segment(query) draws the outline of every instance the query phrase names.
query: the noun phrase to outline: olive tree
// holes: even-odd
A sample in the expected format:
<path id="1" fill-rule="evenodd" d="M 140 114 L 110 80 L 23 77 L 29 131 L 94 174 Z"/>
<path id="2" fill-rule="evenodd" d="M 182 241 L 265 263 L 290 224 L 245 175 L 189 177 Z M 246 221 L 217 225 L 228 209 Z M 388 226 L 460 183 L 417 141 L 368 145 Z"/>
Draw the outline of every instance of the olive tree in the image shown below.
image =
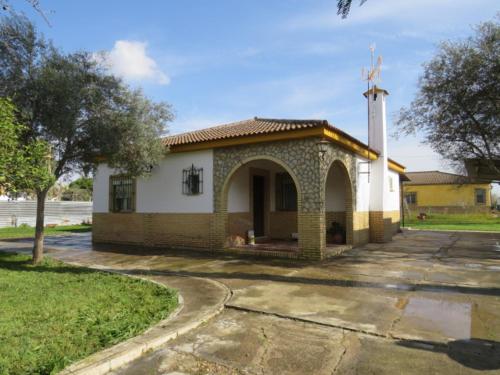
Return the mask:
<path id="1" fill-rule="evenodd" d="M 396 119 L 397 133 L 405 135 L 421 132 L 424 136 L 424 142 L 428 144 L 438 153 L 457 166 L 463 166 L 466 161 L 471 159 L 478 160 L 500 176 L 497 162 L 500 158 L 500 28 L 498 18 L 494 21 L 482 23 L 476 29 L 475 35 L 461 41 L 442 43 L 435 57 L 424 65 L 424 71 L 419 81 L 418 91 L 415 98 L 409 107 L 401 109 Z"/>
<path id="2" fill-rule="evenodd" d="M 0 96 L 9 97 L 18 109 L 17 121 L 28 128 L 21 138 L 25 145 L 34 144 L 41 148 L 43 144 L 48 145 L 49 172 L 52 178 L 50 183 L 34 186 L 37 198 L 37 212 L 33 258 L 35 264 L 43 257 L 44 204 L 48 191 L 55 181 L 69 173 L 88 172 L 95 166 L 97 158 L 105 159 L 108 165 L 132 176 L 146 175 L 151 167 L 159 162 L 164 150 L 159 137 L 166 132 L 166 125 L 173 117 L 169 105 L 164 103 L 153 103 L 138 90 L 132 90 L 119 79 L 108 74 L 96 61 L 92 54 L 84 52 L 63 54 L 39 35 L 30 21 L 23 17 L 15 16 L 1 20 L 0 26 L 0 80 L 3 84 L 0 88 Z"/>

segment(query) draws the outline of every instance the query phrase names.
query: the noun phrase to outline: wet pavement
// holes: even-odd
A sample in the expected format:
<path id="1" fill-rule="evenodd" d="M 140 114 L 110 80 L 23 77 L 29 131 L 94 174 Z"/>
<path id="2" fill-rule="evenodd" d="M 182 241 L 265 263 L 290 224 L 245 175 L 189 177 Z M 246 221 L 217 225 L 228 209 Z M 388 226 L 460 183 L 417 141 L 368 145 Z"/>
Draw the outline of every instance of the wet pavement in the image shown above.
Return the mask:
<path id="1" fill-rule="evenodd" d="M 140 249 L 132 247 L 108 246 L 92 249 L 89 234 L 53 238 L 47 243 L 52 256 L 85 264 L 135 272 L 157 273 L 180 277 L 192 276 L 217 280 L 229 287 L 233 293 L 222 315 L 115 373 L 134 374 L 205 374 L 262 373 L 266 374 L 399 373 L 500 373 L 500 234 L 453 233 L 409 231 L 397 236 L 393 242 L 386 244 L 371 244 L 348 251 L 341 256 L 322 262 L 309 263 L 275 259 L 226 256 L 197 252 Z M 0 246 L 26 248 L 29 243 L 18 242 L 9 244 L 4 242 Z"/>

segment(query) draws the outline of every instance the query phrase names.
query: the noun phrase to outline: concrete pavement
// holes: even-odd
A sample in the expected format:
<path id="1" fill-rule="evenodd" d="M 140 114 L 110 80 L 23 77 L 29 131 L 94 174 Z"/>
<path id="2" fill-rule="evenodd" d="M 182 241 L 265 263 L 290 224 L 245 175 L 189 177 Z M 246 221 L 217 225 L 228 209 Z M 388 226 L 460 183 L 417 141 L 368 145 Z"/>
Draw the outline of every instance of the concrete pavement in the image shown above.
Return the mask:
<path id="1" fill-rule="evenodd" d="M 191 374 L 230 373 L 302 374 L 307 373 L 470 373 L 480 370 L 500 373 L 500 236 L 494 234 L 417 232 L 406 232 L 388 244 L 372 244 L 352 250 L 326 262 L 308 263 L 271 259 L 238 258 L 199 253 L 108 246 L 91 250 L 88 239 L 68 248 L 53 242 L 53 257 L 86 265 L 110 268 L 127 272 L 180 277 L 192 276 L 217 280 L 231 288 L 233 296 L 226 304 L 225 312 L 210 322 L 122 369 L 116 373 L 187 373 Z"/>

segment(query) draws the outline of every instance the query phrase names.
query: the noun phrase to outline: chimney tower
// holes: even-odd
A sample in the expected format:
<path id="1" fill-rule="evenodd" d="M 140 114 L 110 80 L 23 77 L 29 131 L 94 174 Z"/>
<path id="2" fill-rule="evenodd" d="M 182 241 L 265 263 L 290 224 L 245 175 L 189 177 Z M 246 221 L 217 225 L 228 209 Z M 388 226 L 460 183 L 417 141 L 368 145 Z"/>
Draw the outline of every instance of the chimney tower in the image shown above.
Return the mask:
<path id="1" fill-rule="evenodd" d="M 379 153 L 379 157 L 375 160 L 371 161 L 370 174 L 370 211 L 369 215 L 370 227 L 370 242 L 384 242 L 388 241 L 392 238 L 391 227 L 391 221 L 387 214 L 390 210 L 389 201 L 389 179 L 387 149 L 387 131 L 386 108 L 386 99 L 389 94 L 387 91 L 375 85 L 363 94 L 368 99 L 368 106 L 369 110 L 368 117 L 369 147 Z"/>

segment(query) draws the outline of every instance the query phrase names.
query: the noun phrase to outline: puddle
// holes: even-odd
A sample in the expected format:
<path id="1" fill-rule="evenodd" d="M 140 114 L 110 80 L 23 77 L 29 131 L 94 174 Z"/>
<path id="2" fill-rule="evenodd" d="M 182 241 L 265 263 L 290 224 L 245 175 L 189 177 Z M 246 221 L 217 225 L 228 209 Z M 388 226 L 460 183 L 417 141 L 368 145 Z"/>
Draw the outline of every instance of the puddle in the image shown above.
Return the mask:
<path id="1" fill-rule="evenodd" d="M 426 331 L 437 332 L 449 338 L 458 339 L 468 339 L 471 337 L 472 321 L 472 303 L 464 303 L 430 299 L 422 297 L 411 297 L 405 307 L 403 316 L 410 318 L 414 321 L 417 329 Z"/>
<path id="2" fill-rule="evenodd" d="M 483 266 L 480 264 L 472 263 L 469 263 L 465 264 L 465 267 L 472 268 L 480 268 Z"/>

